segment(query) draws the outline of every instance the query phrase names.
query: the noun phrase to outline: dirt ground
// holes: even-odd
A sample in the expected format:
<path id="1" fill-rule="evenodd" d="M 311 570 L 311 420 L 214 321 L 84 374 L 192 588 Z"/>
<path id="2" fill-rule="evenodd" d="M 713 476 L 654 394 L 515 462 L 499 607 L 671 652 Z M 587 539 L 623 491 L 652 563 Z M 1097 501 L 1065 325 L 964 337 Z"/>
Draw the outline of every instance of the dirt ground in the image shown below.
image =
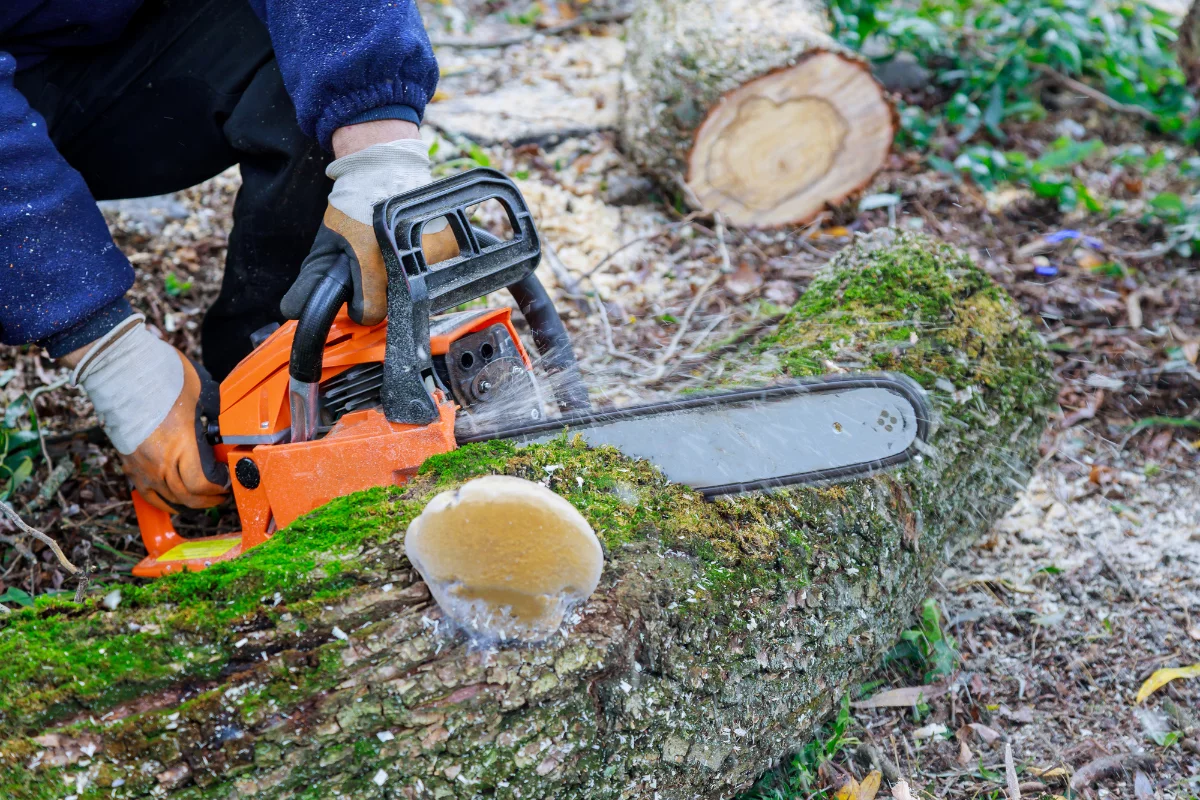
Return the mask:
<path id="1" fill-rule="evenodd" d="M 533 207 L 547 246 L 541 274 L 564 313 L 598 402 L 622 405 L 684 390 L 708 377 L 704 365 L 718 346 L 772 321 L 802 293 L 808 280 L 854 232 L 892 224 L 941 236 L 967 249 L 1015 296 L 1054 349 L 1063 413 L 1044 438 L 1044 461 L 1010 514 L 984 539 L 953 558 L 933 592 L 960 659 L 953 677 L 932 685 L 926 709 L 854 709 L 851 736 L 868 743 L 925 797 L 1004 796 L 1004 745 L 1010 744 L 1025 796 L 1067 795 L 1066 776 L 1100 797 L 1194 798 L 1200 795 L 1200 680 L 1177 680 L 1137 705 L 1137 688 L 1155 669 L 1200 663 L 1200 441 L 1188 427 L 1136 423 L 1157 416 L 1184 418 L 1200 414 L 1200 377 L 1195 366 L 1200 337 L 1200 275 L 1189 258 L 1147 255 L 1164 233 L 1129 214 L 1113 219 L 1063 213 L 1017 191 L 986 192 L 898 153 L 867 193 L 898 193 L 899 205 L 860 213 L 854 203 L 831 211 L 806 228 L 765 232 L 726 230 L 717 219 L 681 215 L 618 152 L 611 129 L 622 46 L 616 24 L 496 50 L 442 49 L 443 86 L 426 125 L 442 173 L 484 161 L 515 176 Z M 139 272 L 131 299 L 165 338 L 196 357 L 202 312 L 216 294 L 239 176 L 233 170 L 192 189 L 162 198 L 104 204 L 113 235 Z M 88 561 L 108 580 L 125 577 L 142 552 L 124 479 L 79 394 L 61 385 L 35 400 L 51 458 L 65 466 L 56 492 L 36 500 L 50 473 L 46 466 L 17 493 L 16 505 L 32 522 L 56 536 L 76 563 Z M 1113 147 L 1171 148 L 1168 167 L 1143 176 L 1105 160 L 1079 167 L 1086 181 L 1137 197 L 1188 184 L 1173 165 L 1190 155 L 1147 134 L 1138 123 L 1072 100 L 1047 120 L 1013 131 L 1010 146 L 1036 153 L 1059 135 L 1098 136 Z M 7 407 L 25 393 L 61 383 L 65 375 L 34 348 L 0 353 L 0 402 Z M 10 548 L 0 552 L 0 589 L 73 591 L 74 585 L 41 548 L 30 560 Z M 1048 243 L 1066 229 L 1101 239 L 1119 272 L 1096 272 L 1074 236 Z M 194 514 L 180 524 L 184 533 L 233 527 L 237 518 L 228 507 L 216 515 Z M 875 691 L 912 684 L 913 678 L 894 666 L 883 666 L 870 684 Z M 866 769 L 845 751 L 836 761 L 860 778 Z M 435 30 L 461 36 L 462 25 L 447 17 Z M 483 38 L 496 32 L 481 26 L 470 35 Z M 1116 767 L 1093 779 L 1098 764 Z M 524 109 L 520 117 L 496 109 Z"/>

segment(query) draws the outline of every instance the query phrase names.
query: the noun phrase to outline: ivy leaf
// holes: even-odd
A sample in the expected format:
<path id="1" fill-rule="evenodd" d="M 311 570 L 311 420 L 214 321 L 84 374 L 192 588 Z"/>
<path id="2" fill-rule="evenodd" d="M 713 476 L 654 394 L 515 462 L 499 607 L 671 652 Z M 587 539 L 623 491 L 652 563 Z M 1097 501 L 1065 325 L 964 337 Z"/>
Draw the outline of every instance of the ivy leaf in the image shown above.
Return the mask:
<path id="1" fill-rule="evenodd" d="M 1153 209 L 1161 214 L 1174 216 L 1186 214 L 1186 206 L 1182 198 L 1177 194 L 1168 192 L 1158 194 L 1149 201 L 1149 204 Z"/>
<path id="2" fill-rule="evenodd" d="M 24 607 L 31 607 L 33 604 L 33 598 L 26 592 L 20 589 L 13 587 L 8 587 L 4 593 L 0 595 L 0 604 L 15 604 Z"/>

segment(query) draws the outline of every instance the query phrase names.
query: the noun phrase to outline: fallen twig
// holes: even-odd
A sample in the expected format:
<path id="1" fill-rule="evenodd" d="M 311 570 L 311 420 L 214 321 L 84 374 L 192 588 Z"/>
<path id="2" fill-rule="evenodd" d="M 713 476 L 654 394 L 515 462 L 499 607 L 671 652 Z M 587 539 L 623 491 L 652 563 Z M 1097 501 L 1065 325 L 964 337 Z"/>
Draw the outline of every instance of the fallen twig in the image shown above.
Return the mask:
<path id="1" fill-rule="evenodd" d="M 1091 398 L 1085 407 L 1063 417 L 1058 426 L 1062 429 L 1068 429 L 1081 422 L 1088 420 L 1094 419 L 1105 399 L 1105 391 L 1100 388 Z"/>
<path id="2" fill-rule="evenodd" d="M 582 279 L 589 279 L 598 271 L 612 260 L 615 256 L 637 244 L 651 241 L 660 238 L 678 228 L 691 223 L 700 212 L 693 212 L 681 219 L 664 226 L 659 230 L 651 234 L 633 239 L 610 252 L 595 265 L 582 275 Z"/>
<path id="3" fill-rule="evenodd" d="M 714 211 L 713 214 L 716 230 L 716 236 L 718 244 L 718 249 L 722 262 L 722 272 L 727 273 L 733 273 L 733 269 L 726 241 L 725 234 L 726 228 L 722 214 L 718 211 Z"/>
<path id="4" fill-rule="evenodd" d="M 594 299 L 595 309 L 601 323 L 604 335 L 607 353 L 611 356 L 623 359 L 647 368 L 654 368 L 653 364 L 646 360 L 634 355 L 620 351 L 615 346 L 611 326 L 607 317 L 607 309 L 604 303 L 597 294 Z"/>
<path id="5" fill-rule="evenodd" d="M 1140 106 L 1123 103 L 1092 87 L 1060 72 L 1048 64 L 1040 63 L 1033 63 L 1034 67 L 1066 87 L 1108 107 L 1119 112 L 1138 116 L 1147 121 L 1154 122 L 1158 121 L 1158 117 L 1151 111 Z"/>
<path id="6" fill-rule="evenodd" d="M 566 266 L 557 255 L 553 248 L 546 242 L 543 249 L 547 262 L 556 281 L 566 295 L 577 307 L 582 312 L 586 312 L 588 307 L 585 294 L 578 281 L 570 273 Z"/>
<path id="7" fill-rule="evenodd" d="M 855 752 L 855 758 L 863 765 L 879 770 L 890 784 L 898 784 L 903 780 L 903 776 L 898 767 L 881 751 L 874 745 L 864 741 L 857 748 Z"/>
<path id="8" fill-rule="evenodd" d="M 534 30 L 513 36 L 489 40 L 481 40 L 466 38 L 441 38 L 432 40 L 433 46 L 463 49 L 480 49 L 503 48 L 528 42 L 540 36 L 551 36 L 564 34 L 588 25 L 626 21 L 631 15 L 631 11 L 625 10 L 598 14 L 584 15 L 564 23 L 539 30 Z"/>
<path id="9" fill-rule="evenodd" d="M 723 273 L 719 272 L 710 277 L 701 287 L 685 311 L 684 315 L 679 324 L 679 328 L 666 349 L 658 359 L 653 374 L 636 381 L 640 386 L 656 382 L 662 378 L 666 372 L 668 363 L 678 348 L 681 341 L 688 331 L 692 317 L 712 286 L 721 278 Z"/>
<path id="10" fill-rule="evenodd" d="M 82 603 L 86 595 L 90 583 L 92 568 L 90 555 L 86 559 L 84 570 L 80 576 L 79 581 L 74 597 L 74 603 Z"/>
<path id="11" fill-rule="evenodd" d="M 54 464 L 50 457 L 45 438 L 42 425 L 36 409 L 36 400 L 41 394 L 59 389 L 69 383 L 69 377 L 63 377 L 57 381 L 37 388 L 28 394 L 30 405 L 30 410 L 33 416 L 42 454 L 47 464 L 47 468 L 50 473 L 47 480 L 53 480 Z"/>
<path id="12" fill-rule="evenodd" d="M 1149 768 L 1153 766 L 1155 760 L 1146 754 L 1121 754 L 1100 757 L 1090 762 L 1075 772 L 1070 781 L 1070 788 L 1077 792 L 1111 775 L 1140 767 Z"/>
<path id="13" fill-rule="evenodd" d="M 65 482 L 71 478 L 75 471 L 74 462 L 67 456 L 54 466 L 47 479 L 28 506 L 28 511 L 37 511 L 41 509 L 52 500 L 62 487 Z"/>
<path id="14" fill-rule="evenodd" d="M 53 552 L 61 565 L 71 574 L 78 574 L 80 570 L 68 560 L 56 542 L 46 534 L 30 526 L 6 503 L 0 501 L 0 513 L 11 521 L 23 533 L 48 546 Z"/>

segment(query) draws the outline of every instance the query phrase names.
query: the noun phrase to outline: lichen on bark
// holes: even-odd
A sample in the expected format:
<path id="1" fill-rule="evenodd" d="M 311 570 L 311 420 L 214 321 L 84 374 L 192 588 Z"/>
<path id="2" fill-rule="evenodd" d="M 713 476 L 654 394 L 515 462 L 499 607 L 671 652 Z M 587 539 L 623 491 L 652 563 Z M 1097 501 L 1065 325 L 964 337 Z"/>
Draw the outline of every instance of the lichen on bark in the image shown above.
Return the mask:
<path id="1" fill-rule="evenodd" d="M 300 520 L 236 562 L 123 590 L 117 610 L 50 599 L 0 620 L 0 795 L 21 800 L 52 797 L 291 798 L 361 797 L 634 798 L 728 797 L 800 743 L 901 630 L 944 552 L 965 543 L 1003 512 L 1028 475 L 1053 394 L 1044 348 L 1006 295 L 961 253 L 921 237 L 882 232 L 858 239 L 818 277 L 776 330 L 720 361 L 713 382 L 731 384 L 851 369 L 898 369 L 923 383 L 938 412 L 936 431 L 918 461 L 895 472 L 842 484 L 711 502 L 610 449 L 590 450 L 567 438 L 518 450 L 504 442 L 475 445 L 430 460 L 410 485 L 344 497 Z M 435 493 L 475 476 L 497 472 L 541 481 L 574 503 L 594 527 L 608 555 L 601 586 L 563 635 L 537 648 L 474 652 L 440 626 L 439 612 L 403 554 L 403 530 Z"/>

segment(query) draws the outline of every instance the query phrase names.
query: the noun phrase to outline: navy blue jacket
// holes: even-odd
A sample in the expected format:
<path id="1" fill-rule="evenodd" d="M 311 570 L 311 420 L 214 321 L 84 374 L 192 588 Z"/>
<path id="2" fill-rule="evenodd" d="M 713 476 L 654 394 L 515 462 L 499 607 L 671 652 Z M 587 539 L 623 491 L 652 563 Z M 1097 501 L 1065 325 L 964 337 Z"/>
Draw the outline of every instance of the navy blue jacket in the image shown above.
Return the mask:
<path id="1" fill-rule="evenodd" d="M 143 0 L 0 0 L 0 341 L 9 345 L 74 337 L 70 333 L 96 326 L 97 318 L 112 314 L 133 282 L 134 271 L 113 242 L 102 217 L 81 176 L 55 151 L 44 122 L 12 84 L 17 69 L 32 65 L 60 47 L 107 43 L 117 37 Z M 300 127 L 328 149 L 335 128 L 383 107 L 410 107 L 420 118 L 437 85 L 437 66 L 414 0 L 248 0 L 268 28 L 285 83 L 297 109 Z"/>

